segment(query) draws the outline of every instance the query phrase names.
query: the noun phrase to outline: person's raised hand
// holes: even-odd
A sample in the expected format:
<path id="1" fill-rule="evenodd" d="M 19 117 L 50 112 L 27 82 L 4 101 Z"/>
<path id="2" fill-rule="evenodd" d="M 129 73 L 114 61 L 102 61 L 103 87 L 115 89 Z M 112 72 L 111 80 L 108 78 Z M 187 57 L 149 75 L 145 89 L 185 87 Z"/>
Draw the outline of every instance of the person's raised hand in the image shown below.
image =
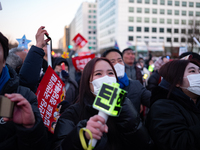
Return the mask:
<path id="1" fill-rule="evenodd" d="M 108 128 L 106 124 L 105 123 L 105 119 L 98 115 L 94 115 L 96 116 L 91 117 L 87 123 L 86 128 L 90 130 L 92 134 L 93 138 L 98 140 L 101 139 L 101 138 L 103 134 L 103 132 L 107 133 L 108 132 Z M 88 133 L 86 132 L 85 131 L 85 135 L 87 139 L 90 139 L 90 137 Z"/>
<path id="2" fill-rule="evenodd" d="M 47 31 L 43 29 L 46 27 L 42 26 L 38 29 L 38 30 L 35 36 L 36 38 L 36 46 L 40 48 L 43 48 L 50 39 L 48 39 L 44 40 L 44 35 L 46 35 L 44 34 L 49 35 Z"/>
<path id="3" fill-rule="evenodd" d="M 16 102 L 15 103 L 13 114 L 13 118 L 12 119 L 4 118 L 4 121 L 13 121 L 14 123 L 23 125 L 26 128 L 32 128 L 34 126 L 35 122 L 35 117 L 31 106 L 29 102 L 20 94 L 16 93 L 11 93 L 13 94 L 6 94 L 4 95 L 12 101 L 12 102 Z"/>

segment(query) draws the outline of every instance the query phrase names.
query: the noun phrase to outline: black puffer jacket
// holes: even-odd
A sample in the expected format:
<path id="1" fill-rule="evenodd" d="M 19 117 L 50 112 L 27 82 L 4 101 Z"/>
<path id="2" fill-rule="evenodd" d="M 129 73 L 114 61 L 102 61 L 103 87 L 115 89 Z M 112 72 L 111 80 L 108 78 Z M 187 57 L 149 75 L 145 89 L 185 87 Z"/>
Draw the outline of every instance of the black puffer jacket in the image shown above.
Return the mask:
<path id="1" fill-rule="evenodd" d="M 25 87 L 19 86 L 19 78 L 18 78 L 16 73 L 11 67 L 7 66 L 9 70 L 10 76 L 11 77 L 8 82 L 4 85 L 3 89 L 0 91 L 0 95 L 4 95 L 6 93 L 19 93 L 28 100 L 32 107 L 32 109 L 34 113 L 36 122 L 35 123 L 34 127 L 29 129 L 25 128 L 21 125 L 13 123 L 12 121 L 5 123 L 0 116 L 0 149 L 3 150 L 42 150 L 46 147 L 47 137 L 42 119 L 39 110 L 37 106 L 38 104 L 36 95 L 29 89 Z"/>
<path id="2" fill-rule="evenodd" d="M 169 85 L 168 81 L 162 80 L 159 86 L 153 91 L 152 96 L 152 104 L 147 119 L 147 126 L 149 130 L 150 134 L 154 141 L 156 146 L 155 150 L 199 150 L 200 148 L 200 99 L 198 99 L 196 104 L 186 95 L 179 88 L 175 88 L 169 98 L 167 98 Z"/>
<path id="3" fill-rule="evenodd" d="M 149 108 L 150 106 L 150 102 L 151 92 L 149 91 L 144 87 L 142 85 L 138 80 L 133 80 L 129 79 L 129 85 L 123 88 L 125 90 L 129 93 L 127 93 L 127 99 L 128 97 L 133 104 L 138 112 L 139 114 L 140 110 L 140 105 L 142 104 L 147 107 Z"/>
<path id="4" fill-rule="evenodd" d="M 161 80 L 161 77 L 159 73 L 157 72 L 159 71 L 154 71 L 156 72 L 153 72 L 151 76 L 150 76 L 148 80 L 148 84 L 147 89 L 151 91 L 153 91 L 154 88 L 156 88 Z"/>
<path id="5" fill-rule="evenodd" d="M 152 144 L 151 138 L 150 138 L 146 128 L 143 125 L 140 119 L 139 115 L 132 105 L 129 99 L 126 98 L 123 104 L 121 113 L 119 117 L 109 117 L 107 122 L 108 128 L 108 134 L 104 133 L 101 139 L 97 143 L 95 150 L 104 150 L 111 149 L 115 150 L 128 149 L 131 147 L 133 149 L 143 149 L 141 150 L 149 149 Z M 87 122 L 89 118 L 97 114 L 98 112 L 97 110 L 93 109 L 91 105 L 89 104 L 86 105 L 83 110 L 79 103 L 76 103 L 68 108 L 60 117 L 56 127 L 55 134 L 57 140 L 55 144 L 56 149 L 69 149 L 67 150 L 74 149 L 83 149 L 80 142 L 79 135 L 79 130 L 84 127 L 86 127 Z"/>

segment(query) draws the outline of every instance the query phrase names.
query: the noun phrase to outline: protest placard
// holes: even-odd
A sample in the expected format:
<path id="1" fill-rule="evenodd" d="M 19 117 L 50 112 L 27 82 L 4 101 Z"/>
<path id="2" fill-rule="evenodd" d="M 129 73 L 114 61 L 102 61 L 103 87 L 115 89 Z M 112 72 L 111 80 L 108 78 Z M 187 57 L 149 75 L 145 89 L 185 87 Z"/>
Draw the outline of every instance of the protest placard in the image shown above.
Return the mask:
<path id="1" fill-rule="evenodd" d="M 38 107 L 40 111 L 44 124 L 48 129 L 51 133 L 54 133 L 54 128 L 55 130 L 56 123 L 60 115 L 59 112 L 61 108 L 60 103 L 61 102 L 64 100 L 65 96 L 65 89 L 64 85 L 65 85 L 63 82 L 50 66 L 49 66 L 41 82 L 40 83 L 36 93 L 38 101 Z"/>
<path id="2" fill-rule="evenodd" d="M 79 56 L 72 58 L 72 61 L 74 66 L 77 71 L 83 71 L 83 70 L 85 66 L 91 59 L 95 58 L 95 54 L 90 54 L 92 55 L 80 56 Z"/>
<path id="3" fill-rule="evenodd" d="M 77 45 L 81 48 L 85 46 L 86 45 L 88 41 L 80 34 L 78 33 L 73 39 L 72 41 L 74 41 L 76 45 Z"/>

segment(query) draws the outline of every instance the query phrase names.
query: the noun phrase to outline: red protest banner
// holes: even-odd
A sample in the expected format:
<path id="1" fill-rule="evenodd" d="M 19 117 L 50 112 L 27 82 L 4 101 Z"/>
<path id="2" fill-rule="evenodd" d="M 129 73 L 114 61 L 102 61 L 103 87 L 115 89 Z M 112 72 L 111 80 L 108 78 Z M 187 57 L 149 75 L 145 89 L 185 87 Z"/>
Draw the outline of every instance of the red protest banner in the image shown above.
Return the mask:
<path id="1" fill-rule="evenodd" d="M 44 125 L 48 127 L 48 130 L 52 133 L 54 133 L 54 129 L 57 121 L 60 115 L 59 114 L 60 107 L 59 103 L 64 100 L 65 92 L 64 84 L 63 82 L 50 66 L 49 66 L 41 82 L 40 83 L 36 93 L 38 101 L 38 107 L 40 111 L 42 119 L 43 119 Z"/>
<path id="2" fill-rule="evenodd" d="M 89 61 L 95 57 L 95 54 L 90 54 L 92 55 L 80 56 L 79 56 L 72 58 L 72 62 L 76 70 L 80 71 L 84 71 L 83 70 L 85 66 Z"/>
<path id="3" fill-rule="evenodd" d="M 88 41 L 80 34 L 78 33 L 73 39 L 72 41 L 74 41 L 76 45 L 77 45 L 81 48 L 85 46 L 86 45 Z"/>

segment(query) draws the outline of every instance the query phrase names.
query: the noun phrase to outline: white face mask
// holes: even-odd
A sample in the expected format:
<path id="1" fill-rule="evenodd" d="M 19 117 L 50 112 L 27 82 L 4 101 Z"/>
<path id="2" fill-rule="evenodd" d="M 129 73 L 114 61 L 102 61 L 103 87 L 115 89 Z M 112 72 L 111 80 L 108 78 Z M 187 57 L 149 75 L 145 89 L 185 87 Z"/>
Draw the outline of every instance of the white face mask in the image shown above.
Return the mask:
<path id="1" fill-rule="evenodd" d="M 200 95 L 200 74 L 191 74 L 193 75 L 188 75 L 187 78 L 189 82 L 190 86 L 186 88 L 184 89 L 186 89 L 191 92 L 197 95 Z M 185 87 L 181 87 L 183 88 Z"/>
<path id="2" fill-rule="evenodd" d="M 125 67 L 122 65 L 118 63 L 114 65 L 115 70 L 117 74 L 117 77 L 121 78 L 124 77 L 125 71 Z"/>
<path id="3" fill-rule="evenodd" d="M 94 90 L 94 94 L 97 95 L 103 83 L 112 84 L 112 83 L 116 83 L 116 78 L 114 77 L 110 77 L 106 75 L 106 76 L 96 79 L 91 82 L 93 85 Z"/>

